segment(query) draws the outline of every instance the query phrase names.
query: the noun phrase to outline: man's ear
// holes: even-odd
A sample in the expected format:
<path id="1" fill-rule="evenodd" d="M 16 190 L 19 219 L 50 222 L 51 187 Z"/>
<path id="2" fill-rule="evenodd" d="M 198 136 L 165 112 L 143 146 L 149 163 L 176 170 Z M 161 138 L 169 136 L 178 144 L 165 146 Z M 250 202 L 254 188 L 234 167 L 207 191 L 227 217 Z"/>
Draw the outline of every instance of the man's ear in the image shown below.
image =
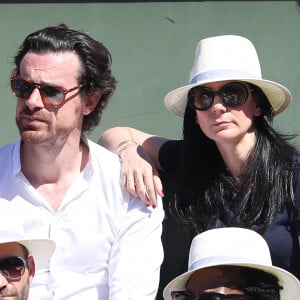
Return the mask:
<path id="1" fill-rule="evenodd" d="M 29 256 L 27 259 L 28 268 L 29 276 L 29 283 L 31 283 L 35 274 L 35 264 L 33 256 Z"/>
<path id="2" fill-rule="evenodd" d="M 84 97 L 84 102 L 82 110 L 82 113 L 85 115 L 89 115 L 95 108 L 99 102 L 100 101 L 101 101 L 102 94 L 100 92 L 93 95 L 91 95 Z"/>

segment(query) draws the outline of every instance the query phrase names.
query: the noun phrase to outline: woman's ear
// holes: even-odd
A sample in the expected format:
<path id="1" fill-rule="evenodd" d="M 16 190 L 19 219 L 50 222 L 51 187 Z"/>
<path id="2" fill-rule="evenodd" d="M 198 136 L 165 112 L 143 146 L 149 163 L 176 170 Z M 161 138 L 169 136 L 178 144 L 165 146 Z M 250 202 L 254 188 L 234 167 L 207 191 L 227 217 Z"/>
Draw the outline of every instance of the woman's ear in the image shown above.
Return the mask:
<path id="1" fill-rule="evenodd" d="M 262 115 L 261 107 L 257 104 L 256 103 L 255 112 L 254 110 L 254 115 L 257 117 Z"/>
<path id="2" fill-rule="evenodd" d="M 85 115 L 89 115 L 95 108 L 101 99 L 102 94 L 100 92 L 93 95 L 89 95 L 85 97 L 84 98 L 84 104 L 82 109 L 82 113 Z"/>

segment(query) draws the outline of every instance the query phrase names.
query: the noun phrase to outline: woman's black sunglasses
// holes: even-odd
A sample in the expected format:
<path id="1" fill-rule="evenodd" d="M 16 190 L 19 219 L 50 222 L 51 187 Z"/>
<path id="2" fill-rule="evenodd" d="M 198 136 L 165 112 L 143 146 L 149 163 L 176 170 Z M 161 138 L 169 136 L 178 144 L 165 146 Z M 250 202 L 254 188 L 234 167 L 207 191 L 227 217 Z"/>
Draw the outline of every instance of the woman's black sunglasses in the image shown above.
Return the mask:
<path id="1" fill-rule="evenodd" d="M 230 82 L 222 87 L 219 91 L 214 91 L 206 87 L 201 86 L 197 86 L 193 88 L 189 91 L 188 98 L 188 102 L 191 107 L 197 110 L 204 111 L 209 109 L 213 104 L 215 96 L 218 95 L 223 103 L 227 106 L 232 107 L 236 107 L 240 106 L 245 103 L 247 99 L 250 92 L 254 91 L 253 89 L 249 89 L 243 84 L 239 82 Z"/>

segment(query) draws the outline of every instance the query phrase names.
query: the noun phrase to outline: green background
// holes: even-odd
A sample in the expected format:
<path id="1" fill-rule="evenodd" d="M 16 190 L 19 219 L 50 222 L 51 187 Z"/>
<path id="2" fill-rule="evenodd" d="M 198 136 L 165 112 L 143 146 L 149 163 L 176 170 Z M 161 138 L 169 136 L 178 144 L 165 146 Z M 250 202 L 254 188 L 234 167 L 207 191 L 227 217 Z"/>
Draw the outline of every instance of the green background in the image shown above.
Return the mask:
<path id="1" fill-rule="evenodd" d="M 288 87 L 293 95 L 292 104 L 276 118 L 275 125 L 286 133 L 300 133 L 299 111 L 300 91 L 299 81 L 300 77 L 299 67 L 300 41 L 299 37 L 300 17 L 298 1 L 206 1 L 204 2 L 172 2 L 106 3 L 0 4 L 0 35 L 1 39 L 0 54 L 0 89 L 1 93 L 0 126 L 0 146 L 17 138 L 18 134 L 15 124 L 15 99 L 11 93 L 8 79 L 13 66 L 12 61 L 17 49 L 27 34 L 42 27 L 63 22 L 77 29 L 82 29 L 96 39 L 103 42 L 111 52 L 113 59 L 113 72 L 119 82 L 117 90 L 103 116 L 102 123 L 91 133 L 91 138 L 96 141 L 102 132 L 111 126 L 128 125 L 153 133 L 174 138 L 181 137 L 182 120 L 166 110 L 163 104 L 163 98 L 168 91 L 186 84 L 193 61 L 196 44 L 201 39 L 209 36 L 227 34 L 234 34 L 246 36 L 255 44 L 261 63 L 263 78 L 276 81 Z"/>
<path id="2" fill-rule="evenodd" d="M 275 118 L 275 126 L 285 133 L 300 134 L 299 110 L 300 96 L 300 65 L 299 61 L 300 51 L 300 8 L 297 1 L 203 1 L 199 2 L 176 2 L 102 3 L 0 4 L 0 35 L 1 39 L 0 52 L 0 90 L 1 94 L 0 125 L 0 146 L 19 138 L 14 119 L 16 101 L 9 88 L 9 76 L 13 66 L 12 62 L 17 49 L 27 34 L 43 27 L 63 22 L 72 27 L 83 30 L 107 46 L 113 57 L 113 72 L 119 83 L 111 102 L 104 113 L 102 121 L 90 136 L 95 142 L 104 130 L 113 126 L 131 126 L 156 134 L 173 138 L 181 138 L 182 119 L 168 112 L 163 105 L 163 98 L 168 91 L 187 84 L 190 70 L 193 62 L 195 48 L 199 40 L 209 36 L 228 34 L 242 35 L 249 38 L 256 47 L 261 63 L 263 78 L 279 82 L 289 88 L 293 95 L 292 103 L 285 111 Z M 178 228 L 171 224 L 168 234 L 173 234 L 175 239 L 169 238 L 169 248 L 176 246 L 176 242 L 182 243 L 182 252 L 188 252 L 186 239 L 188 235 L 183 232 L 184 228 Z M 168 260 L 172 261 L 161 283 L 170 281 L 180 268 L 176 258 L 169 254 Z M 295 140 L 300 146 L 300 137 Z"/>

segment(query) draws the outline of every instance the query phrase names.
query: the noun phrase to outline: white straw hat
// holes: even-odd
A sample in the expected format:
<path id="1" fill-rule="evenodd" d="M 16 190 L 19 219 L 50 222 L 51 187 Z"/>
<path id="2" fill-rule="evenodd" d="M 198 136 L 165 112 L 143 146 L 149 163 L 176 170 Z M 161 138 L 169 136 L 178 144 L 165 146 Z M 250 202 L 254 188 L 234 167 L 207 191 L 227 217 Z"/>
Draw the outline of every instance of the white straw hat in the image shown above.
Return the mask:
<path id="1" fill-rule="evenodd" d="M 55 241 L 48 239 L 25 239 L 21 213 L 17 210 L 15 206 L 11 204 L 8 200 L 0 199 L 0 244 L 14 242 L 16 242 L 26 247 L 30 256 L 31 254 L 34 258 L 36 269 L 44 265 L 49 259 L 53 253 L 55 249 Z"/>
<path id="2" fill-rule="evenodd" d="M 187 281 L 194 271 L 208 267 L 225 265 L 247 267 L 264 271 L 273 275 L 279 279 L 279 285 L 283 287 L 280 293 L 281 300 L 300 300 L 300 283 L 298 279 L 286 270 L 278 267 L 272 266 L 271 257 L 268 245 L 262 236 L 254 231 L 248 229 L 231 227 L 208 230 L 198 235 L 192 240 L 189 256 L 188 271 L 172 280 L 165 288 L 163 292 L 164 299 L 171 299 L 171 292 L 185 290 Z"/>
<path id="3" fill-rule="evenodd" d="M 186 108 L 188 92 L 191 88 L 198 85 L 202 85 L 214 82 L 230 80 L 248 82 L 260 87 L 268 99 L 273 109 L 274 115 L 278 114 L 287 107 L 291 100 L 291 94 L 287 88 L 275 82 L 262 79 L 260 64 L 255 47 L 249 40 L 240 36 L 228 35 L 205 38 L 199 42 L 196 49 L 194 63 L 190 75 L 189 85 L 184 86 L 176 89 L 168 93 L 165 97 L 164 102 L 166 107 L 172 112 L 179 116 L 183 116 Z"/>

